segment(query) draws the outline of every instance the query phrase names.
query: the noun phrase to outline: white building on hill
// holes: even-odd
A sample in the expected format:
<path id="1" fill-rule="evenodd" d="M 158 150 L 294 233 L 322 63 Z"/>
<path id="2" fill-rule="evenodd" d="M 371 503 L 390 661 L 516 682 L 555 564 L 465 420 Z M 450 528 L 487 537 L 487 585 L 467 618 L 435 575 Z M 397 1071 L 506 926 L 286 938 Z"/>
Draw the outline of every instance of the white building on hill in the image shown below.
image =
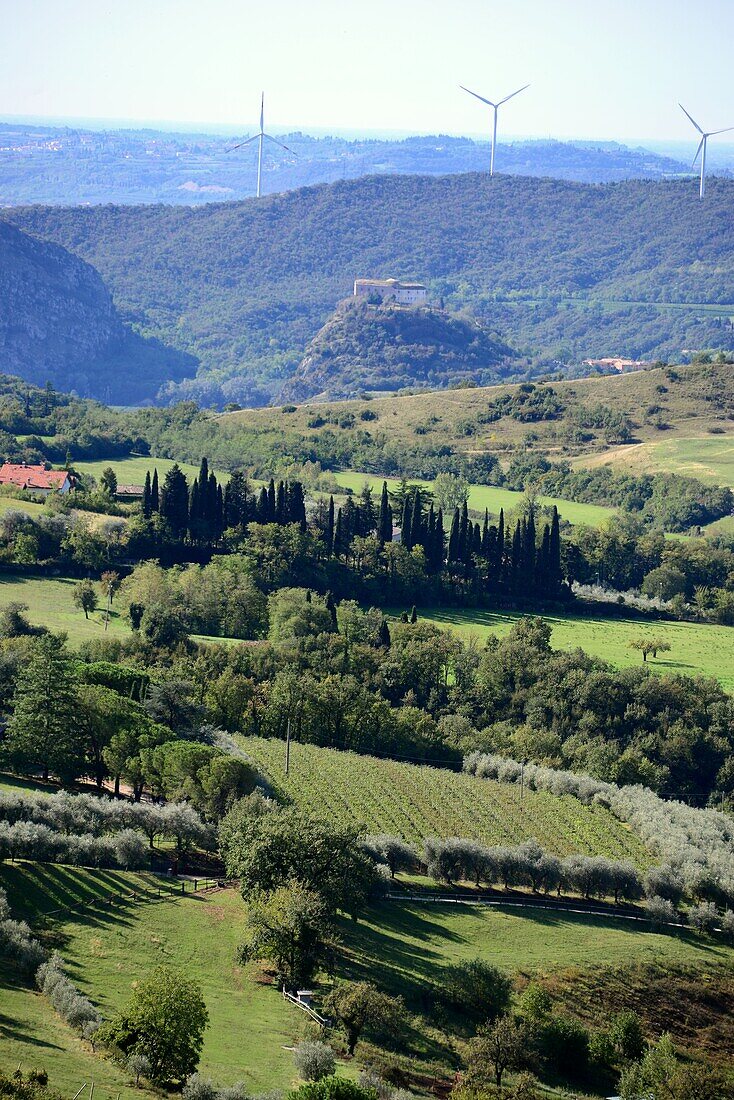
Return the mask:
<path id="1" fill-rule="evenodd" d="M 425 304 L 427 297 L 427 288 L 423 283 L 403 282 L 393 278 L 387 279 L 356 279 L 354 285 L 354 296 L 358 298 L 365 298 L 378 297 L 383 301 L 394 301 L 399 304 L 406 305 L 416 305 Z"/>

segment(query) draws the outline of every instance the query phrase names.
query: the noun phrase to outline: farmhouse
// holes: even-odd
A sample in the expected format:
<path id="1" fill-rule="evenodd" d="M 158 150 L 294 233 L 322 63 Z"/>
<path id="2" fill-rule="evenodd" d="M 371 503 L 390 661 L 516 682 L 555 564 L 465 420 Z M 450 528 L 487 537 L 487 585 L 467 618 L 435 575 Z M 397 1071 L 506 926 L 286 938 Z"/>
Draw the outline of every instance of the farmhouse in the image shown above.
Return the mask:
<path id="1" fill-rule="evenodd" d="M 67 471 L 56 471 L 47 469 L 42 465 L 17 464 L 5 463 L 0 468 L 0 486 L 5 485 L 24 490 L 43 496 L 53 492 L 65 494 L 73 488 L 71 479 Z"/>
<path id="2" fill-rule="evenodd" d="M 353 297 L 362 298 L 378 297 L 383 301 L 391 300 L 403 305 L 414 305 L 426 303 L 427 295 L 427 287 L 422 283 L 404 282 L 392 278 L 386 279 L 355 279 Z"/>

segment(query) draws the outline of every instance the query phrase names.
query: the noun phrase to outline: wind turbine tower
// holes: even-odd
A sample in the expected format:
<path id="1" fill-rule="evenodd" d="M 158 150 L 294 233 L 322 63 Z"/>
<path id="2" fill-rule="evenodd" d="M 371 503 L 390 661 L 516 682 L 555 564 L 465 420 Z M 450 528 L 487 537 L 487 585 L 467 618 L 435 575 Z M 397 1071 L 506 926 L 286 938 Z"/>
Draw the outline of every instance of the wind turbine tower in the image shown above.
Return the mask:
<path id="1" fill-rule="evenodd" d="M 701 138 L 691 166 L 695 166 L 700 152 L 701 160 L 699 196 L 703 200 L 705 192 L 705 176 L 706 162 L 707 142 L 708 138 L 716 135 L 734 130 L 734 126 L 710 132 L 704 132 L 703 130 L 684 107 L 680 102 L 679 105 L 689 120 L 701 136 Z"/>
<path id="2" fill-rule="evenodd" d="M 256 191 L 256 198 L 261 198 L 262 166 L 264 140 L 266 139 L 270 141 L 289 152 L 294 156 L 297 156 L 293 150 L 264 131 L 264 91 L 261 95 L 261 100 L 260 123 L 259 132 L 243 142 L 228 149 L 227 152 L 231 152 L 250 144 L 254 141 L 258 142 L 257 182 Z"/>
<path id="3" fill-rule="evenodd" d="M 472 91 L 464 86 L 460 86 L 462 90 L 473 96 L 493 109 L 493 126 L 491 148 L 490 176 L 494 175 L 495 152 L 497 136 L 498 108 L 527 88 L 531 85 L 528 84 L 514 92 L 497 102 L 490 101 L 477 93 Z"/>

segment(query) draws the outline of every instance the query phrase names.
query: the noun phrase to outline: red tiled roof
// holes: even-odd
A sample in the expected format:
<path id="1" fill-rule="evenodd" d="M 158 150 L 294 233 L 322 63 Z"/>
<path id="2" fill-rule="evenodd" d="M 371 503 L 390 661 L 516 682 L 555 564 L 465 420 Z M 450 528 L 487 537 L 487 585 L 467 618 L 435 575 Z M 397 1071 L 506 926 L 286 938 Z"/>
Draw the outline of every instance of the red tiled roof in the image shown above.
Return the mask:
<path id="1" fill-rule="evenodd" d="M 67 471 L 46 470 L 42 465 L 32 465 L 4 463 L 0 469 L 0 484 L 10 484 L 25 489 L 61 489 L 69 476 Z"/>

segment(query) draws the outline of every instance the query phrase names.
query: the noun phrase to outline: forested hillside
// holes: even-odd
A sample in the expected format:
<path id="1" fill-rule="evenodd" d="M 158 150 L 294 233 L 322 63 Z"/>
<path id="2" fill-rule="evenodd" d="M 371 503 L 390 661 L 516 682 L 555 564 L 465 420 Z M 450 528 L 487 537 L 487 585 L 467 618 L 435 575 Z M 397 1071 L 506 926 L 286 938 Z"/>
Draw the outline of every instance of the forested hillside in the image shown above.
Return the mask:
<path id="1" fill-rule="evenodd" d="M 106 280 L 123 315 L 142 330 L 200 358 L 199 378 L 167 390 L 167 395 L 192 395 L 206 403 L 265 402 L 295 370 L 309 342 L 360 274 L 416 278 L 429 283 L 432 298 L 451 308 L 469 306 L 513 347 L 555 367 L 609 354 L 678 357 L 685 348 L 734 347 L 730 305 L 734 259 L 734 183 L 712 179 L 703 205 L 690 181 L 582 185 L 554 180 L 470 175 L 441 177 L 391 176 L 336 183 L 250 201 L 201 207 L 140 207 L 30 208 L 8 211 L 5 216 L 32 233 L 57 241 L 94 264 Z"/>

